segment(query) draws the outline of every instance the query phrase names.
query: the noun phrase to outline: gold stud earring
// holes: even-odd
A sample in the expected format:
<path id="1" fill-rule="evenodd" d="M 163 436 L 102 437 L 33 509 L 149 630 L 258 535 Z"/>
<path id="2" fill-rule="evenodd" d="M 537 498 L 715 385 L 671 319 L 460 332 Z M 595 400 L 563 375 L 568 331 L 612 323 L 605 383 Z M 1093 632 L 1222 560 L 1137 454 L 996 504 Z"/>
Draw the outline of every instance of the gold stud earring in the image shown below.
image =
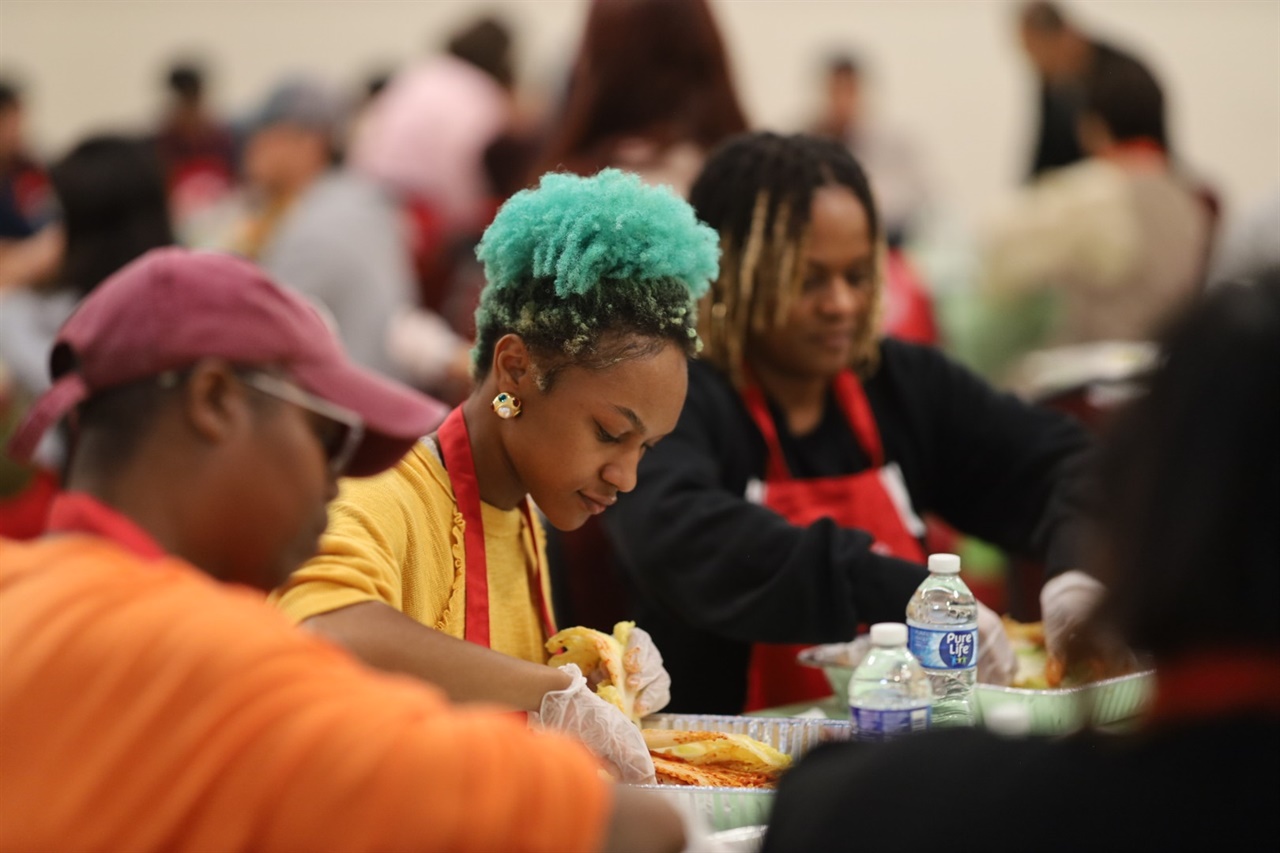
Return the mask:
<path id="1" fill-rule="evenodd" d="M 518 398 L 505 392 L 500 392 L 493 400 L 491 405 L 494 412 L 500 417 L 504 419 L 511 419 L 520 415 L 521 411 L 521 403 Z"/>

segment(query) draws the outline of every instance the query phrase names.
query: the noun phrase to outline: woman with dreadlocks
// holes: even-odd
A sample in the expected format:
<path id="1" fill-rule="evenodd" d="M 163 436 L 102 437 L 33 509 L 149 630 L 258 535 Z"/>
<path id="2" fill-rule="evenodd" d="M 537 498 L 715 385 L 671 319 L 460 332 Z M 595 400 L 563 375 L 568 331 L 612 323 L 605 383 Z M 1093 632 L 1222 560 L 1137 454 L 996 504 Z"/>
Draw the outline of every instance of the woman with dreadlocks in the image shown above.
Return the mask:
<path id="1" fill-rule="evenodd" d="M 721 234 L 721 272 L 700 308 L 701 358 L 691 364 L 688 398 L 675 433 L 641 463 L 640 484 L 605 520 L 637 595 L 636 612 L 661 647 L 672 679 L 672 710 L 731 714 L 830 694 L 820 672 L 796 666 L 794 644 L 848 641 L 861 623 L 903 620 L 907 600 L 925 576 L 921 515 L 932 511 L 960 529 L 1010 550 L 1044 557 L 1051 573 L 1076 565 L 1074 469 L 1088 439 L 1073 422 L 998 393 L 935 350 L 878 336 L 883 232 L 867 179 L 845 147 L 819 138 L 758 133 L 736 137 L 711 156 L 689 196 L 698 216 Z M 979 620 L 979 678 L 1008 683 L 1014 660 L 998 616 L 983 606 Z"/>
<path id="2" fill-rule="evenodd" d="M 456 701 L 488 701 L 539 714 L 543 726 L 570 730 L 612 763 L 626 781 L 653 780 L 653 766 L 639 732 L 626 716 L 590 691 L 577 667 L 547 668 L 545 642 L 554 630 L 546 579 L 545 541 L 530 503 L 557 529 L 571 530 L 615 504 L 618 494 L 633 489 L 639 458 L 675 427 L 687 389 L 686 362 L 697 345 L 695 304 L 717 272 L 716 238 L 670 190 L 644 186 L 636 176 L 609 169 L 589 178 L 554 173 L 505 203 L 476 249 L 488 278 L 476 315 L 475 392 L 393 469 L 378 478 L 343 481 L 318 553 L 276 595 L 281 608 L 297 622 L 341 642 L 374 667 L 416 675 L 441 687 Z M 646 632 L 634 629 L 626 651 L 642 664 L 636 712 L 655 711 L 667 703 L 669 679 Z"/>

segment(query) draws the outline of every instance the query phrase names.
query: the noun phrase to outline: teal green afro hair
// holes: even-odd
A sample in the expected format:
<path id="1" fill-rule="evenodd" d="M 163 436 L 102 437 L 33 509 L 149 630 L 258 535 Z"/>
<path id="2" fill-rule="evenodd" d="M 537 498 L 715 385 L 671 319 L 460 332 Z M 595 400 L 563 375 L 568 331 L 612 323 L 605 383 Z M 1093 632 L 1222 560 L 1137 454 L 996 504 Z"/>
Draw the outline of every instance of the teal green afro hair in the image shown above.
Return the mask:
<path id="1" fill-rule="evenodd" d="M 500 210 L 476 249 L 488 279 L 476 314 L 477 341 L 472 357 L 478 378 L 487 375 L 497 340 L 507 333 L 517 333 L 544 361 L 544 382 L 549 385 L 552 373 L 570 362 L 594 369 L 659 348 L 668 339 L 692 354 L 698 347 L 695 305 L 718 273 L 718 234 L 698 221 L 689 205 L 665 187 L 648 187 L 635 175 L 609 168 L 591 178 L 557 173 L 545 175 L 536 189 L 516 193 Z"/>

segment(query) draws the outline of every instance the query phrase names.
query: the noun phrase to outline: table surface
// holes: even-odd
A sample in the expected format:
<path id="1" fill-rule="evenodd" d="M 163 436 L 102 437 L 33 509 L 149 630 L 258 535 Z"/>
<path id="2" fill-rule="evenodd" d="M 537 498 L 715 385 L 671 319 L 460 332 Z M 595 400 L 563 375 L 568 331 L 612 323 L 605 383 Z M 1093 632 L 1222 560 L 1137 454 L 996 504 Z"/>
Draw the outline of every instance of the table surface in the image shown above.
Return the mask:
<path id="1" fill-rule="evenodd" d="M 745 716 L 774 717 L 816 717 L 820 714 L 827 719 L 836 720 L 849 720 L 849 712 L 846 704 L 833 695 L 823 699 L 813 700 L 750 712 Z M 1132 731 L 1139 727 L 1141 720 L 1140 714 L 1094 726 L 1095 730 L 1108 733 L 1119 734 Z"/>

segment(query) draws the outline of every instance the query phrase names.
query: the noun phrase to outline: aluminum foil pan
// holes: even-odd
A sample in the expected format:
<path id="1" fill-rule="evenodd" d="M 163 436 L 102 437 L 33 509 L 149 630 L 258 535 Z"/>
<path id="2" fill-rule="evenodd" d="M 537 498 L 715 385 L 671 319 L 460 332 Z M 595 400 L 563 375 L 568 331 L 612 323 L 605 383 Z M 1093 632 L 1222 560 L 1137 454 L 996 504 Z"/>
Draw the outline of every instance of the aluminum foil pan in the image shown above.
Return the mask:
<path id="1" fill-rule="evenodd" d="M 1154 693 L 1155 684 L 1154 671 L 1144 671 L 1075 687 L 1052 690 L 1036 690 L 979 684 L 976 691 L 980 712 L 985 715 L 995 707 L 1010 704 L 1021 705 L 1029 711 L 1032 733 L 1053 734 L 1070 732 L 1087 725 L 1106 726 L 1124 722 L 1140 715 L 1149 704 Z"/>
<path id="2" fill-rule="evenodd" d="M 1021 705 L 1029 710 L 1032 732 L 1038 734 L 1063 734 L 1087 725 L 1104 726 L 1113 725 L 1137 717 L 1150 703 L 1155 688 L 1154 671 L 1144 671 L 1070 688 L 1038 690 L 978 684 L 975 691 L 980 713 L 985 714 L 997 706 L 1009 704 Z M 867 646 L 860 639 L 851 644 L 834 644 L 812 647 L 801 652 L 797 659 L 800 663 L 822 668 L 837 697 L 846 695 L 853 669 L 865 653 Z"/>
<path id="3" fill-rule="evenodd" d="M 852 725 L 847 721 L 813 719 L 702 715 L 659 714 L 644 718 L 642 728 L 721 732 L 746 735 L 761 741 L 797 759 L 819 744 L 830 741 L 849 740 Z M 714 831 L 766 824 L 773 804 L 774 791 L 766 789 L 661 785 L 637 785 L 633 787 L 657 792 L 681 811 L 702 815 Z"/>

